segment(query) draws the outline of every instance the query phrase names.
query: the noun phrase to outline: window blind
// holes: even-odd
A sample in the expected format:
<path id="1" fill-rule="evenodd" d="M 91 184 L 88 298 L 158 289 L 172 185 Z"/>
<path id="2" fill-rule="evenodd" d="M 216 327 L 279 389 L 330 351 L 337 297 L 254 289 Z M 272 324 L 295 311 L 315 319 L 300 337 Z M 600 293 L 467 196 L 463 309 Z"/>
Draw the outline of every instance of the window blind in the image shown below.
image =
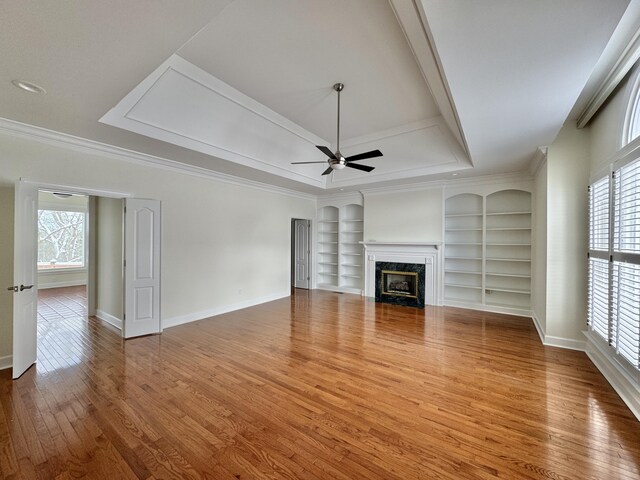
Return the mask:
<path id="1" fill-rule="evenodd" d="M 589 191 L 589 203 L 590 207 L 589 212 L 589 226 L 590 230 L 589 241 L 589 250 L 605 251 L 609 251 L 609 224 L 610 196 L 609 179 L 606 177 L 591 185 Z"/>
<path id="2" fill-rule="evenodd" d="M 593 183 L 589 189 L 589 241 L 588 318 L 589 329 L 608 342 L 612 355 L 640 381 L 640 158 L 614 171 L 612 179 L 604 178 Z"/>

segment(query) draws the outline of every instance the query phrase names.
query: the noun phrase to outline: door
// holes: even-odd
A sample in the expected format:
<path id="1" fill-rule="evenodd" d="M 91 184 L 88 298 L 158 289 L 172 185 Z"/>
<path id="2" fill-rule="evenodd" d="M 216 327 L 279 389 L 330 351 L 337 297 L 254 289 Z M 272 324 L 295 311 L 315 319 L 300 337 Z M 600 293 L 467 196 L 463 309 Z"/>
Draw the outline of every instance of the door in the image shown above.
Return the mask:
<path id="1" fill-rule="evenodd" d="M 32 365 L 36 362 L 37 356 L 37 288 L 36 284 L 37 262 L 37 226 L 38 190 L 36 186 L 19 181 L 15 187 L 14 250 L 14 285 L 9 288 L 13 290 L 13 379 L 18 378 Z"/>
<path id="2" fill-rule="evenodd" d="M 294 257 L 295 261 L 294 280 L 294 287 L 309 289 L 310 271 L 309 265 L 310 255 L 310 247 L 309 243 L 310 235 L 310 221 L 296 219 L 294 222 Z"/>
<path id="3" fill-rule="evenodd" d="M 127 198 L 125 202 L 125 244 L 124 327 L 124 337 L 128 338 L 161 332 L 160 318 L 160 202 L 156 200 L 147 200 Z"/>

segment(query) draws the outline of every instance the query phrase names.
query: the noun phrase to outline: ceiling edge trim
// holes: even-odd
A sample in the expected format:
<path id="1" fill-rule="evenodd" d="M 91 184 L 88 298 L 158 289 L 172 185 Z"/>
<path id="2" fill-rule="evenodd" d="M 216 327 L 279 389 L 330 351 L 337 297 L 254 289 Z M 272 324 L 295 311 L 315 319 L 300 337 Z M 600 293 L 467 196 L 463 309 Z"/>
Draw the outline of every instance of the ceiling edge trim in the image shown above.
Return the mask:
<path id="1" fill-rule="evenodd" d="M 499 182 L 528 181 L 532 180 L 531 175 L 527 172 L 516 172 L 457 179 L 436 180 L 411 184 L 378 187 L 367 189 L 361 189 L 360 191 L 364 196 L 383 195 L 397 193 L 411 192 L 437 188 L 473 186 L 484 185 L 491 185 Z M 321 194 L 318 198 L 324 198 L 326 194 Z"/>
<path id="2" fill-rule="evenodd" d="M 402 29 L 408 44 L 421 71 L 427 87 L 434 99 L 446 123 L 459 143 L 472 164 L 470 150 L 449 88 L 444 73 L 422 6 L 421 0 L 413 0 L 409 2 L 398 0 L 388 0 Z"/>
<path id="3" fill-rule="evenodd" d="M 316 200 L 316 195 L 310 194 L 226 174 L 191 165 L 185 164 L 169 159 L 155 156 L 83 138 L 4 118 L 0 118 L 0 133 L 15 137 L 31 140 L 56 147 L 60 147 L 84 153 L 103 156 L 112 159 L 187 175 L 219 181 L 230 184 L 252 188 L 272 193 L 276 193 L 309 200 Z"/>
<path id="4" fill-rule="evenodd" d="M 594 93 L 590 98 L 585 108 L 578 117 L 577 128 L 584 128 L 599 110 L 614 90 L 623 79 L 640 57 L 640 28 L 634 34 L 631 41 L 620 54 L 613 67 L 600 83 Z"/>

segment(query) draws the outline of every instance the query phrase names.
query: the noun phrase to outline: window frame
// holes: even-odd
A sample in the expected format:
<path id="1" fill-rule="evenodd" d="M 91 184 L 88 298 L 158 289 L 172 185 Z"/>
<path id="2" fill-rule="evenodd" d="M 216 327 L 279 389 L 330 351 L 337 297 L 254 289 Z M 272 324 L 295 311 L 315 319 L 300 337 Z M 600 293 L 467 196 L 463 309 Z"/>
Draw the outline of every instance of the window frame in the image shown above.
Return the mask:
<path id="1" fill-rule="evenodd" d="M 79 213 L 83 214 L 83 267 L 75 267 L 47 269 L 40 269 L 37 261 L 36 270 L 38 275 L 52 275 L 68 273 L 74 273 L 87 272 L 88 268 L 89 255 L 88 254 L 88 229 L 89 225 L 88 218 L 88 210 L 85 208 L 74 206 L 63 206 L 45 203 L 38 204 L 38 211 L 44 210 L 51 211 L 57 211 Z"/>

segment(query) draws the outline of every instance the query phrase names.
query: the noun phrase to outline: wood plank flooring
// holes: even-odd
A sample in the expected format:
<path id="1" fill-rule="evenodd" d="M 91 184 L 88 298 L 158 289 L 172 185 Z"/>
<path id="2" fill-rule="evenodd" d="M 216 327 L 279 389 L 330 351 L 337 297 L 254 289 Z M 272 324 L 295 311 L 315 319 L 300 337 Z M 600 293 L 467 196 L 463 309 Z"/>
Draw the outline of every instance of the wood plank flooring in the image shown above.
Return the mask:
<path id="1" fill-rule="evenodd" d="M 164 334 L 123 341 L 114 330 L 82 315 L 58 315 L 43 309 L 40 330 L 39 363 L 13 382 L 9 370 L 0 372 L 0 476 L 5 479 L 135 478 L 224 479 L 640 479 L 640 424 L 583 353 L 542 346 L 530 319 L 450 308 L 415 309 L 374 303 L 358 296 L 319 291 L 298 290 L 289 298 L 165 330 Z"/>

